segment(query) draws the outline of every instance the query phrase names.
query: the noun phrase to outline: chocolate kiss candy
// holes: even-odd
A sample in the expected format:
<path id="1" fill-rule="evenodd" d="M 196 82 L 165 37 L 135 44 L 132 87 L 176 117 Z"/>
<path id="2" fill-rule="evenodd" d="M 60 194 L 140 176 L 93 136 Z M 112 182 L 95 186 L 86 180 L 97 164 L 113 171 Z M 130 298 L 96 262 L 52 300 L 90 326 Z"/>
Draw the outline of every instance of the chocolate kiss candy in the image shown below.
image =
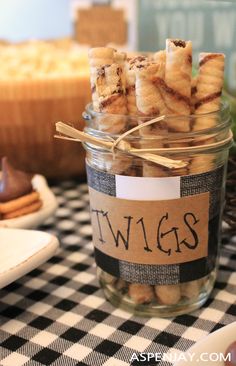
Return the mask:
<path id="1" fill-rule="evenodd" d="M 16 170 L 11 166 L 6 157 L 2 157 L 2 177 L 0 183 L 0 202 L 7 202 L 27 194 L 32 191 L 32 187 L 31 180 L 28 174 L 21 171 Z"/>

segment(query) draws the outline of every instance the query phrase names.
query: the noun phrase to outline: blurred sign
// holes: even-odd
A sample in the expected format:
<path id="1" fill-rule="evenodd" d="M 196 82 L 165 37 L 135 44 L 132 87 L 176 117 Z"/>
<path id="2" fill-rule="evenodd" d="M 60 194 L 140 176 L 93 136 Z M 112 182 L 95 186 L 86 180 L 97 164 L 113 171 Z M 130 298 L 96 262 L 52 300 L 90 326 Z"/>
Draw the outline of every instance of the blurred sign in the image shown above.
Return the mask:
<path id="1" fill-rule="evenodd" d="M 124 9 L 114 9 L 108 5 L 93 5 L 92 7 L 79 9 L 77 11 L 77 19 L 75 25 L 75 38 L 80 44 L 84 44 L 92 46 L 103 46 L 109 43 L 114 43 L 118 45 L 122 45 L 126 44 L 127 40 L 127 24 L 125 20 Z"/>
<path id="2" fill-rule="evenodd" d="M 71 18 L 74 25 L 74 37 L 79 42 L 80 46 L 84 48 L 98 45 L 103 46 L 107 45 L 116 48 L 122 51 L 132 51 L 136 49 L 136 23 L 137 17 L 136 13 L 137 5 L 137 0 L 114 0 L 110 1 L 106 0 L 70 0 L 70 8 Z"/>
<path id="3" fill-rule="evenodd" d="M 228 89 L 236 91 L 236 2 L 227 2 L 199 0 L 138 0 L 138 22 L 139 26 L 138 31 L 138 48 L 142 51 L 152 51 L 165 48 L 165 42 L 166 38 L 180 38 L 192 40 L 195 54 L 195 62 L 199 52 L 223 52 L 226 56 L 226 77 Z"/>

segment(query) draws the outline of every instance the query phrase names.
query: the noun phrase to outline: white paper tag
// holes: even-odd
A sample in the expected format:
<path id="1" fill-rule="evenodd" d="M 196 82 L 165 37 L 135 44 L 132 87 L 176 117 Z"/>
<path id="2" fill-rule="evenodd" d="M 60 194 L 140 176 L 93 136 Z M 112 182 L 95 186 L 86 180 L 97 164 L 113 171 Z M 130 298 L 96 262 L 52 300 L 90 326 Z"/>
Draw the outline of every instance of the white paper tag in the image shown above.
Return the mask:
<path id="1" fill-rule="evenodd" d="M 180 177 L 164 177 L 160 178 L 154 177 L 133 177 L 120 175 L 116 175 L 116 197 L 125 199 L 136 200 L 164 200 L 180 198 Z"/>

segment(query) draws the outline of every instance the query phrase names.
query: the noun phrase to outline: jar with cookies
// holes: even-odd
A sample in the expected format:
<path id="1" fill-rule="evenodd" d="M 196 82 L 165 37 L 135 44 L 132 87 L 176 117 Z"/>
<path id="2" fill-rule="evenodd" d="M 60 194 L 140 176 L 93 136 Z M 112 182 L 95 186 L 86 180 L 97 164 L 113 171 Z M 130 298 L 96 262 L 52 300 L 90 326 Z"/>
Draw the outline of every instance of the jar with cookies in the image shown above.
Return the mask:
<path id="1" fill-rule="evenodd" d="M 192 42 L 179 39 L 166 39 L 166 48 L 150 55 L 136 55 L 130 58 L 126 54 L 107 47 L 89 49 L 89 56 L 92 103 L 86 106 L 83 116 L 86 122 L 85 130 L 76 137 L 83 141 L 86 152 L 86 162 L 95 258 L 99 281 L 106 297 L 112 304 L 139 315 L 168 317 L 191 312 L 204 304 L 213 288 L 217 274 L 226 168 L 229 148 L 232 143 L 229 107 L 221 97 L 223 85 L 225 56 L 221 53 L 200 53 L 197 76 L 192 75 Z"/>

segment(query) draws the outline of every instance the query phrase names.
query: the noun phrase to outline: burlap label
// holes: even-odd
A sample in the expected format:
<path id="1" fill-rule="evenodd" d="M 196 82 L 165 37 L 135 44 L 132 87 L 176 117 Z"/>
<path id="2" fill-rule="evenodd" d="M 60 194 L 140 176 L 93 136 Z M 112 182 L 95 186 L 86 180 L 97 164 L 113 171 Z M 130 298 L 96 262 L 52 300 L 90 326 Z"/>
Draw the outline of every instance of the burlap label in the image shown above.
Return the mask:
<path id="1" fill-rule="evenodd" d="M 96 249 L 105 254 L 118 260 L 140 264 L 171 265 L 184 263 L 194 261 L 208 256 L 209 192 L 174 199 L 155 201 L 145 201 L 121 199 L 97 191 L 89 186 L 92 224 L 93 230 L 93 241 Z"/>

